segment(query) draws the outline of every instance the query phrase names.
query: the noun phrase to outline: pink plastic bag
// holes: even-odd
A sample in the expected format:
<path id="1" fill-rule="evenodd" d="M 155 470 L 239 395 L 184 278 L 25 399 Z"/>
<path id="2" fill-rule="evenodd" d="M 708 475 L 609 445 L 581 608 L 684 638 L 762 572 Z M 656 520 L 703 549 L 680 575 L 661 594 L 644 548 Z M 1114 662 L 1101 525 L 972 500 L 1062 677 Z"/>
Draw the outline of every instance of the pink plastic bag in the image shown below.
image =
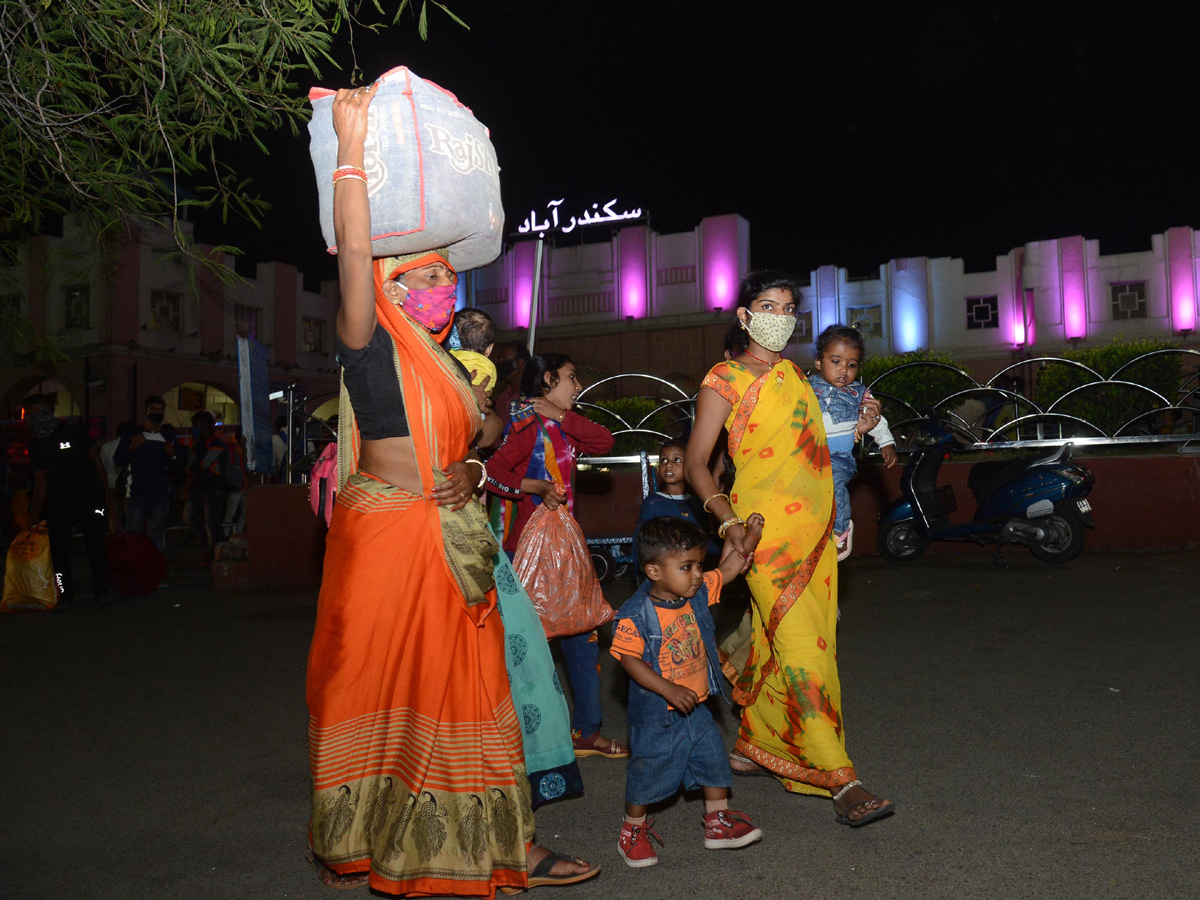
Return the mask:
<path id="1" fill-rule="evenodd" d="M 519 540 L 513 564 L 517 577 L 525 588 L 540 618 L 547 637 L 551 638 L 586 633 L 613 619 L 614 611 L 604 599 L 582 529 L 563 505 L 550 512 L 543 504 L 532 513 Z"/>

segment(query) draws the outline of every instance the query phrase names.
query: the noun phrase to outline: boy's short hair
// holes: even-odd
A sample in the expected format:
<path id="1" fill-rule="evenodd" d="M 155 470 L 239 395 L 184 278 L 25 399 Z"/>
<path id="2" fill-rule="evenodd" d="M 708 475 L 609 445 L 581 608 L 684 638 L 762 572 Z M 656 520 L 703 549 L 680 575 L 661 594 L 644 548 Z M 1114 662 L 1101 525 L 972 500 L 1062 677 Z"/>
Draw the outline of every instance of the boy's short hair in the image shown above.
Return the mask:
<path id="1" fill-rule="evenodd" d="M 673 516 L 663 516 L 651 519 L 644 523 L 637 533 L 638 558 L 637 563 L 640 571 L 647 565 L 659 562 L 665 554 L 685 553 L 698 547 L 707 548 L 708 536 L 698 525 L 682 518 Z"/>
<path id="2" fill-rule="evenodd" d="M 152 405 L 161 405 L 165 407 L 165 402 L 164 398 L 158 395 L 148 395 L 144 401 L 144 409 L 148 409 Z"/>
<path id="3" fill-rule="evenodd" d="M 472 308 L 467 308 L 457 311 L 454 319 L 462 349 L 484 354 L 495 341 L 496 329 L 495 322 L 489 314 L 480 310 Z"/>

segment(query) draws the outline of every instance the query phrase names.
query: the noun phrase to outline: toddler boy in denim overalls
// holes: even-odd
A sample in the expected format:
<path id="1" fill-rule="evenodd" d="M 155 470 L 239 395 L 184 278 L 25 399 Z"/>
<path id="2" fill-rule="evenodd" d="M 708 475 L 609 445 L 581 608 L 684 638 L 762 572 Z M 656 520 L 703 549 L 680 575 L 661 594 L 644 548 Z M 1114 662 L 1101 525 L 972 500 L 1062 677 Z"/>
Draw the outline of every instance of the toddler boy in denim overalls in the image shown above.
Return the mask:
<path id="1" fill-rule="evenodd" d="M 714 623 L 708 607 L 718 601 L 722 585 L 748 567 L 762 532 L 763 517 L 755 513 L 747 519 L 744 543 L 748 556 L 740 557 L 727 540 L 719 569 L 707 573 L 702 568 L 709 536 L 695 524 L 678 517 L 657 517 L 646 522 L 638 531 L 638 563 L 647 579 L 617 613 L 611 652 L 630 676 L 629 720 L 632 751 L 627 770 L 625 816 L 618 843 L 619 853 L 631 868 L 655 865 L 659 858 L 649 838 L 662 842 L 647 818 L 647 806 L 672 797 L 681 785 L 685 790 L 703 789 L 706 849 L 731 849 L 760 841 L 762 834 L 747 814 L 728 809 L 732 775 L 722 738 L 704 701 L 715 693 L 728 698 L 718 665 Z"/>

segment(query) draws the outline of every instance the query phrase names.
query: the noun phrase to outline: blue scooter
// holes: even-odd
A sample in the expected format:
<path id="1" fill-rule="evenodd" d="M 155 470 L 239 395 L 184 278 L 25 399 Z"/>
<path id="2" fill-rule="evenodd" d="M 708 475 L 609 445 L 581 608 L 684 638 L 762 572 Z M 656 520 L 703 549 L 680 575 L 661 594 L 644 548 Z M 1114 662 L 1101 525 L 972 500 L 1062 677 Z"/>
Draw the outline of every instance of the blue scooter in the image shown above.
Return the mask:
<path id="1" fill-rule="evenodd" d="M 1094 476 L 1084 465 L 1073 461 L 1070 442 L 1049 452 L 1037 452 L 1014 459 L 976 463 L 969 472 L 968 485 L 976 501 L 976 511 L 971 522 L 951 522 L 949 516 L 957 509 L 953 485 L 937 486 L 937 477 L 944 460 L 964 447 L 938 418 L 928 418 L 917 445 L 902 473 L 900 483 L 902 495 L 878 518 L 877 549 L 890 562 L 907 562 L 918 558 L 932 541 L 967 540 L 983 544 L 998 542 L 996 563 L 1003 566 L 1006 544 L 1027 544 L 1034 556 L 1045 562 L 1062 563 L 1075 558 L 1084 548 L 1084 526 L 1095 528 L 1087 496 L 1094 483 Z"/>

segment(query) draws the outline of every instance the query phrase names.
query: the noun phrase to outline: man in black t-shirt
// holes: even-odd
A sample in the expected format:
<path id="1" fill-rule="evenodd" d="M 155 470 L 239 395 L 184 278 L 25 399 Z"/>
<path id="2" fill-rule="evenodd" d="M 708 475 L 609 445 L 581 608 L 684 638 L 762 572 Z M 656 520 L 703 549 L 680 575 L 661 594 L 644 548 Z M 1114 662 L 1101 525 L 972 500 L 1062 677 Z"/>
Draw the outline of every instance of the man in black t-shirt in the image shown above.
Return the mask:
<path id="1" fill-rule="evenodd" d="M 51 397 L 39 395 L 25 401 L 25 419 L 34 435 L 28 445 L 34 484 L 30 508 L 31 522 L 47 521 L 52 556 L 61 591 L 60 606 L 78 604 L 71 572 L 71 537 L 76 525 L 82 527 L 92 578 L 93 600 L 99 606 L 108 601 L 109 576 L 105 542 L 107 526 L 105 479 L 86 426 L 60 422 L 54 415 L 54 403 Z"/>
<path id="2" fill-rule="evenodd" d="M 165 531 L 173 490 L 172 469 L 176 453 L 175 432 L 170 424 L 164 424 L 165 403 L 162 397 L 153 394 L 144 400 L 145 421 L 140 431 L 132 432 L 123 437 L 114 454 L 116 466 L 129 466 L 131 481 L 125 525 L 128 532 L 147 535 L 161 553 L 165 553 Z"/>

